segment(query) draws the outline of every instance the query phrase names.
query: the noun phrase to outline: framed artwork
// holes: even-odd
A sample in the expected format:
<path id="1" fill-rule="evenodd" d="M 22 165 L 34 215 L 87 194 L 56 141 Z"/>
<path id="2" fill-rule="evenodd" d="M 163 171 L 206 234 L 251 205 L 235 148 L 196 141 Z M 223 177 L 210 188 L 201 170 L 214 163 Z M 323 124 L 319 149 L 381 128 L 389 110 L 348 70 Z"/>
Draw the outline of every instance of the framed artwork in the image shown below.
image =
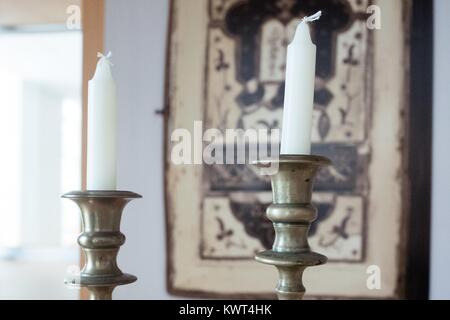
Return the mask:
<path id="1" fill-rule="evenodd" d="M 305 271 L 305 282 L 308 297 L 359 298 L 424 298 L 427 293 L 428 282 L 429 174 L 430 152 L 431 83 L 414 92 L 417 79 L 431 79 L 431 56 L 423 48 L 431 34 L 431 7 L 426 1 L 350 0 L 172 0 L 167 80 L 166 140 L 169 145 L 173 129 L 184 128 L 194 133 L 194 121 L 202 121 L 204 129 L 262 128 L 269 129 L 281 127 L 287 47 L 301 18 L 322 9 L 323 17 L 311 25 L 314 43 L 318 46 L 312 140 L 314 154 L 328 156 L 334 165 L 321 171 L 316 181 L 313 198 L 319 217 L 310 230 L 311 249 L 329 257 L 327 265 Z M 166 152 L 166 174 L 165 179 L 168 253 L 168 288 L 171 293 L 185 296 L 271 298 L 277 279 L 276 269 L 254 262 L 254 253 L 272 247 L 274 235 L 272 224 L 265 216 L 265 210 L 271 201 L 270 178 L 259 176 L 250 165 L 175 165 L 170 160 L 171 147 Z M 381 288 L 371 291 L 367 286 L 368 268 L 374 265 L 380 268 Z M 369 6 L 382 13 L 379 28 L 368 28 Z M 419 156 L 415 145 L 409 143 L 413 137 L 426 144 Z M 416 174 L 419 169 L 422 177 L 413 182 L 410 173 Z M 415 59 L 422 61 L 421 66 L 415 69 Z M 416 234 L 421 234 L 421 243 L 415 238 Z"/>

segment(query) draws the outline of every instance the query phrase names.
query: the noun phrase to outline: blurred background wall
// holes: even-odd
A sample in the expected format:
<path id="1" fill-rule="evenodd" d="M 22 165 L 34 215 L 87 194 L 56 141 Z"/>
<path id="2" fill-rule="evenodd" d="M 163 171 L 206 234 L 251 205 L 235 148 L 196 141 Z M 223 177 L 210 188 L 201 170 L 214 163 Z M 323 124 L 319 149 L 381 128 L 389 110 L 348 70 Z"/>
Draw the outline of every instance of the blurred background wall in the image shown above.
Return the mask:
<path id="1" fill-rule="evenodd" d="M 449 272 L 450 258 L 450 206 L 449 202 L 450 190 L 450 169 L 447 162 L 450 157 L 450 86 L 448 78 L 450 74 L 450 44 L 448 36 L 450 31 L 450 20 L 446 17 L 446 13 L 450 12 L 450 0 L 435 0 L 435 25 L 434 82 L 434 89 L 433 150 L 432 213 L 432 224 L 431 273 L 431 280 L 430 297 L 434 299 L 450 299 L 450 276 Z"/>
<path id="2" fill-rule="evenodd" d="M 105 48 L 112 51 L 115 66 L 114 74 L 118 84 L 119 108 L 118 188 L 132 190 L 143 195 L 144 199 L 130 203 L 123 220 L 123 229 L 128 238 L 119 256 L 119 262 L 127 272 L 137 275 L 139 279 L 137 283 L 116 289 L 114 298 L 127 299 L 165 299 L 171 297 L 166 293 L 165 280 L 165 238 L 163 174 L 163 118 L 154 113 L 164 105 L 164 82 L 169 4 L 169 0 L 134 0 L 131 6 L 128 1 L 118 0 L 106 0 L 105 27 Z M 448 79 L 450 72 L 450 44 L 447 37 L 450 32 L 450 20 L 445 16 L 450 10 L 450 0 L 436 0 L 435 9 L 435 68 L 433 186 L 433 204 L 431 276 L 431 289 L 430 296 L 435 299 L 444 298 L 450 299 L 450 276 L 447 271 L 450 264 L 450 205 L 448 201 L 450 194 L 450 169 L 447 164 L 450 157 L 449 139 L 450 135 L 450 91 Z"/>
<path id="3" fill-rule="evenodd" d="M 154 112 L 164 106 L 164 83 L 169 0 L 136 0 L 132 2 L 120 0 L 107 0 L 105 6 L 105 49 L 113 51 L 114 76 L 117 82 L 119 100 L 118 183 L 118 189 L 132 190 L 143 195 L 143 199 L 130 203 L 123 218 L 122 228 L 127 240 L 119 256 L 119 264 L 128 272 L 138 276 L 138 282 L 129 286 L 120 287 L 115 290 L 115 298 L 124 299 L 165 299 L 169 297 L 165 285 L 165 236 L 163 174 L 163 118 Z"/>

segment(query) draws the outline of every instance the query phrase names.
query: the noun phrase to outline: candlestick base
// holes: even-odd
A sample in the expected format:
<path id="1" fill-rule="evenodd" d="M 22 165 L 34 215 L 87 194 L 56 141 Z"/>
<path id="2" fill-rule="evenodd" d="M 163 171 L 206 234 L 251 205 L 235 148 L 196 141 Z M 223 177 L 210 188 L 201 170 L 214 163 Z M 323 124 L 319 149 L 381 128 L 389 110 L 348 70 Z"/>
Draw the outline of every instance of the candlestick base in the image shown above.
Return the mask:
<path id="1" fill-rule="evenodd" d="M 275 266 L 279 273 L 279 280 L 276 290 L 279 300 L 302 300 L 305 293 L 302 279 L 304 270 L 308 267 L 324 264 L 328 260 L 325 256 L 311 251 L 307 239 L 310 225 L 317 217 L 317 211 L 311 204 L 313 182 L 319 168 L 331 164 L 330 160 L 324 157 L 309 155 L 281 155 L 279 160 L 263 160 L 255 162 L 256 168 L 263 169 L 277 164 L 279 168 L 278 172 L 271 176 L 273 196 L 273 203 L 267 208 L 267 216 L 273 223 L 276 235 L 272 250 L 264 251 L 257 254 L 255 258 L 258 262 Z"/>
<path id="2" fill-rule="evenodd" d="M 65 194 L 61 197 L 72 200 L 78 205 L 81 211 L 82 225 L 82 232 L 78 238 L 78 242 L 82 249 L 85 255 L 85 264 L 80 274 L 67 276 L 65 282 L 68 286 L 85 287 L 89 290 L 89 298 L 92 300 L 111 300 L 113 291 L 116 286 L 129 284 L 138 280 L 135 276 L 122 273 L 117 264 L 116 260 L 120 246 L 124 244 L 125 240 L 125 236 L 120 232 L 120 223 L 123 210 L 127 203 L 133 199 L 142 197 L 136 193 L 125 191 L 76 191 Z"/>

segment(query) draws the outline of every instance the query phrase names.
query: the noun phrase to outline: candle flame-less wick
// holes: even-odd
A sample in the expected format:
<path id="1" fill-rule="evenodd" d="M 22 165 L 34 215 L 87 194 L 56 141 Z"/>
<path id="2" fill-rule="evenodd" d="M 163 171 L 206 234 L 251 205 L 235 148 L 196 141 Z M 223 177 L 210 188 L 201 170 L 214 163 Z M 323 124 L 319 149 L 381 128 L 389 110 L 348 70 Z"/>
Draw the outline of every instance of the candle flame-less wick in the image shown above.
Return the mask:
<path id="1" fill-rule="evenodd" d="M 113 66 L 112 61 L 111 63 L 110 59 L 112 56 L 112 54 L 110 50 L 105 56 L 103 53 L 99 52 L 97 53 L 97 57 L 101 59 L 99 60 L 106 62 L 110 65 Z"/>
<path id="2" fill-rule="evenodd" d="M 313 15 L 304 17 L 301 21 L 307 23 L 315 21 L 319 19 L 320 19 L 321 15 L 322 15 L 322 11 L 319 11 Z"/>
<path id="3" fill-rule="evenodd" d="M 320 19 L 321 15 L 322 15 L 322 11 L 319 11 L 314 14 L 310 16 L 305 16 L 298 25 L 292 43 L 297 43 L 301 42 L 305 44 L 312 44 L 309 28 L 307 24 L 310 22 Z"/>

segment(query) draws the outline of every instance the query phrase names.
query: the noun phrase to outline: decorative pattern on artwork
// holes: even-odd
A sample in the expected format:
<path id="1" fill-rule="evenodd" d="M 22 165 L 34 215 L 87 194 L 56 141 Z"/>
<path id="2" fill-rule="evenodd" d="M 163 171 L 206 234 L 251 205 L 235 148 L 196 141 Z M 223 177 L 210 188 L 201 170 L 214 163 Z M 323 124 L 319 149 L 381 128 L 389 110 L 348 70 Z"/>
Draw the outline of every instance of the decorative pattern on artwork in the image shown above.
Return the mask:
<path id="1" fill-rule="evenodd" d="M 365 226 L 368 188 L 368 166 L 371 148 L 367 133 L 371 125 L 371 76 L 372 70 L 371 51 L 371 39 L 365 24 L 367 0 L 211 0 L 209 10 L 204 117 L 205 127 L 222 129 L 231 128 L 276 128 L 281 126 L 284 89 L 286 54 L 287 47 L 301 18 L 321 10 L 324 14 L 312 27 L 313 41 L 317 46 L 317 59 L 313 129 L 313 154 L 328 156 L 333 162 L 333 166 L 320 172 L 316 182 L 314 200 L 320 216 L 310 230 L 310 241 L 312 249 L 326 255 L 333 261 L 364 261 Z M 265 209 L 271 201 L 270 179 L 256 175 L 251 167 L 243 165 L 205 166 L 203 173 L 204 186 L 202 221 L 209 228 L 202 228 L 202 241 L 200 251 L 202 259 L 253 259 L 255 252 L 272 247 L 274 234 L 271 223 L 265 216 Z"/>

